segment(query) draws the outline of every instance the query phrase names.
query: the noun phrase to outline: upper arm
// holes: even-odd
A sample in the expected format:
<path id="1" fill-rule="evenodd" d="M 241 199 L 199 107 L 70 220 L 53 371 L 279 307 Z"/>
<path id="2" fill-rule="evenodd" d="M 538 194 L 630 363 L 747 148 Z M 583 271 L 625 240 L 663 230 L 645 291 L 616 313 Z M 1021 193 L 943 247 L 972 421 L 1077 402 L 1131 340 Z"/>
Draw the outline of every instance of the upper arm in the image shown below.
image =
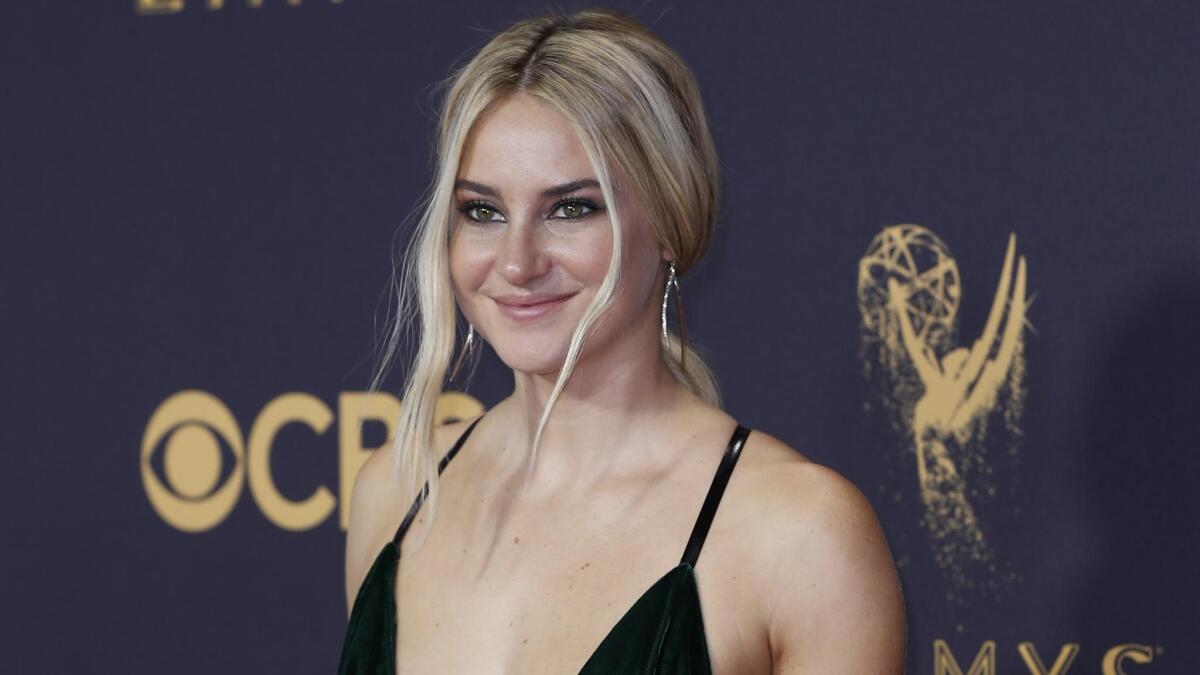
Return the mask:
<path id="1" fill-rule="evenodd" d="M 832 469 L 807 462 L 790 466 L 778 484 L 789 487 L 790 496 L 781 500 L 774 521 L 780 549 L 771 578 L 769 633 L 775 673 L 899 675 L 904 672 L 906 629 L 903 599 L 895 564 L 876 514 L 866 497 L 851 483 Z"/>
<path id="2" fill-rule="evenodd" d="M 395 511 L 395 491 L 399 482 L 393 478 L 391 450 L 380 449 L 373 452 L 364 463 L 355 479 L 352 491 L 345 557 L 345 588 L 348 614 L 352 609 L 355 597 L 368 570 L 386 540 L 388 515 Z"/>
<path id="3" fill-rule="evenodd" d="M 353 604 L 363 580 L 383 545 L 390 540 L 417 494 L 415 486 L 407 485 L 395 475 L 393 449 L 390 445 L 371 453 L 356 476 L 352 490 L 345 556 L 345 589 L 348 614 L 353 611 Z M 433 442 L 437 449 L 438 457 L 442 456 L 465 426 L 465 421 L 436 426 L 433 431 Z"/>

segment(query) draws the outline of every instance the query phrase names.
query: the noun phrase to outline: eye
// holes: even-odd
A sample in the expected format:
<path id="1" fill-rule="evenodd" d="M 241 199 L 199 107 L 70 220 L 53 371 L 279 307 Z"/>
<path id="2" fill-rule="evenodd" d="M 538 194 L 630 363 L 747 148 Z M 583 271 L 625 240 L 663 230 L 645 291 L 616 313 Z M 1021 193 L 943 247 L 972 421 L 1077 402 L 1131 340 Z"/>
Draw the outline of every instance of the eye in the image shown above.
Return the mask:
<path id="1" fill-rule="evenodd" d="M 590 200 L 582 198 L 572 198 L 559 201 L 552 207 L 551 216 L 555 213 L 561 211 L 564 216 L 557 218 L 561 220 L 578 220 L 584 217 L 603 210 L 599 205 Z"/>
<path id="2" fill-rule="evenodd" d="M 503 218 L 500 214 L 498 210 L 486 202 L 476 200 L 472 200 L 464 203 L 459 210 L 468 220 L 479 223 L 494 222 L 502 222 Z"/>

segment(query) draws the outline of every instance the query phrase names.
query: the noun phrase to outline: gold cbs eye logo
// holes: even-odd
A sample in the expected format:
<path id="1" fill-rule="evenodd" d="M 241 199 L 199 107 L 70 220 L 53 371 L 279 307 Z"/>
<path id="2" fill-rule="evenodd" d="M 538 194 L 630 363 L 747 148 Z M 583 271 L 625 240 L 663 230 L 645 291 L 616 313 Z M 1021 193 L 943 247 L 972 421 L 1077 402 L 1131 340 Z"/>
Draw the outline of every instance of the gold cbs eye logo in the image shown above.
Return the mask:
<path id="1" fill-rule="evenodd" d="M 153 508 L 166 522 L 183 531 L 200 532 L 216 526 L 232 511 L 243 488 L 245 448 L 239 427 L 231 411 L 216 397 L 200 390 L 180 391 L 162 402 L 152 415 L 146 427 L 141 448 L 141 475 L 146 493 Z M 220 445 L 222 439 L 231 450 L 236 462 L 226 482 L 218 487 L 223 463 Z M 169 488 L 159 479 L 151 463 L 154 451 L 163 442 L 163 469 Z"/>
<path id="2" fill-rule="evenodd" d="M 194 533 L 209 530 L 222 522 L 235 506 L 245 484 L 258 507 L 271 523 L 288 530 L 301 531 L 316 527 L 337 510 L 339 526 L 345 531 L 349 521 L 349 505 L 355 477 L 369 455 L 382 445 L 367 446 L 360 426 L 367 421 L 383 425 L 385 446 L 395 437 L 395 425 L 402 412 L 399 399 L 384 392 L 341 392 L 334 408 L 309 393 L 289 392 L 272 399 L 256 416 L 244 438 L 233 414 L 216 396 L 200 390 L 183 390 L 167 398 L 153 411 L 142 440 L 140 468 L 145 491 L 154 510 L 170 525 L 182 531 Z M 335 448 L 339 473 L 329 481 L 318 478 L 308 495 L 299 499 L 281 492 L 272 473 L 272 453 L 279 430 L 294 423 L 306 427 L 317 437 L 326 437 Z M 481 403 L 466 393 L 447 391 L 440 395 L 434 410 L 434 424 L 470 418 L 484 411 Z M 224 483 L 218 486 L 228 461 L 223 461 L 222 443 L 232 451 L 232 469 Z M 162 480 L 153 460 L 158 447 L 162 446 Z M 337 421 L 337 431 L 326 435 Z"/>

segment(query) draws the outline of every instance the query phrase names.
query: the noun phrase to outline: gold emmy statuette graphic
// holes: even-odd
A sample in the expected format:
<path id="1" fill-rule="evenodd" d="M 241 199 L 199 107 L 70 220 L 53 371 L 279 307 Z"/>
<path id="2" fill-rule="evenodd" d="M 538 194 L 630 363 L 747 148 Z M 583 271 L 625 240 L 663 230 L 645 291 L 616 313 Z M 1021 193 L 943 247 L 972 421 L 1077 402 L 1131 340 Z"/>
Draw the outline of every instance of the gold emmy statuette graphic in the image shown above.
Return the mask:
<path id="1" fill-rule="evenodd" d="M 992 553 L 970 500 L 970 473 L 991 473 L 983 459 L 987 417 L 1001 406 L 1006 412 L 1005 420 L 1013 431 L 1023 403 L 1023 334 L 1026 323 L 1026 260 L 1016 254 L 1016 234 L 1010 234 L 1000 277 L 982 334 L 968 347 L 956 346 L 956 320 L 962 293 L 958 267 L 947 246 L 933 233 L 920 225 L 906 224 L 887 227 L 873 239 L 859 265 L 858 296 L 864 337 L 878 342 L 877 363 L 889 377 L 884 396 L 915 456 L 919 491 L 924 508 L 924 524 L 934 539 L 936 559 L 959 588 L 981 585 L 965 572 L 966 562 L 982 563 L 993 572 Z"/>

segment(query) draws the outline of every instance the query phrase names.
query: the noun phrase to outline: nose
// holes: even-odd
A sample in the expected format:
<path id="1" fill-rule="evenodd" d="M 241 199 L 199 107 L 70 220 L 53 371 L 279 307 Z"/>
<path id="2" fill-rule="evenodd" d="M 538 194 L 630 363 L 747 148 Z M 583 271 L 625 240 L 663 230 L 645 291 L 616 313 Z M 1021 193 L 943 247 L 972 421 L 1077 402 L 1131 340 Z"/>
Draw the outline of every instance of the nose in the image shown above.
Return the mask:
<path id="1" fill-rule="evenodd" d="M 498 253 L 497 266 L 502 277 L 509 283 L 515 286 L 523 286 L 549 271 L 550 261 L 544 250 L 542 232 L 535 218 L 522 218 L 513 222 L 503 231 Z"/>

